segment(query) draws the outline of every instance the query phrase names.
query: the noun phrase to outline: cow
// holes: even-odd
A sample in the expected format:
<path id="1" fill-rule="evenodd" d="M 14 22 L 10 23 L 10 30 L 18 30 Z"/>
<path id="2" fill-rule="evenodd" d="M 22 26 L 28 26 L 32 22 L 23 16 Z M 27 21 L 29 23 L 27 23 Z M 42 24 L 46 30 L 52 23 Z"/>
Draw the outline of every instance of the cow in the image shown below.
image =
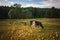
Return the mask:
<path id="1" fill-rule="evenodd" d="M 31 21 L 30 22 L 30 26 L 34 26 L 37 27 L 37 26 L 42 28 L 43 29 L 44 28 L 41 22 L 33 20 Z"/>

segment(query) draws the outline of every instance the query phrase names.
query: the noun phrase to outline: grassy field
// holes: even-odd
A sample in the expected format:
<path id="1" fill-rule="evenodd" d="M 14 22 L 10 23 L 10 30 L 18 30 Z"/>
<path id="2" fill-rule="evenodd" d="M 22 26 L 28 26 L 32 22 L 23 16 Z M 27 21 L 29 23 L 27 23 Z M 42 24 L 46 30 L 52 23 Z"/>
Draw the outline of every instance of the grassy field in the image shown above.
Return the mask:
<path id="1" fill-rule="evenodd" d="M 56 18 L 38 18 L 34 19 L 9 19 L 1 20 L 0 18 L 0 40 L 60 40 L 60 19 Z M 43 29 L 36 27 L 31 27 L 29 23 L 30 21 L 31 20 L 35 20 L 39 21 L 43 24 L 44 28 L 45 29 Z M 26 22 L 28 24 L 26 25 L 22 25 L 21 22 Z"/>

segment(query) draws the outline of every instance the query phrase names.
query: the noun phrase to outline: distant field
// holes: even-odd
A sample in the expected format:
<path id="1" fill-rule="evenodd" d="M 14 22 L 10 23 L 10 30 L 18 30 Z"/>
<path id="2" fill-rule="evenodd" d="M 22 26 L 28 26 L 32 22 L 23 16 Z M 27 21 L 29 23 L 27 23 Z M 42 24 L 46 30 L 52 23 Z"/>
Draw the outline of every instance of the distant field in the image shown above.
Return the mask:
<path id="1" fill-rule="evenodd" d="M 56 18 L 38 18 L 34 19 L 6 19 L 4 20 L 0 19 L 0 40 L 60 40 L 60 19 Z M 30 20 L 35 20 L 39 21 L 43 24 L 44 28 L 45 29 L 43 29 L 36 27 L 30 27 L 30 23 L 29 25 Z M 25 26 L 20 23 L 21 22 L 26 22 L 28 24 L 26 25 Z"/>

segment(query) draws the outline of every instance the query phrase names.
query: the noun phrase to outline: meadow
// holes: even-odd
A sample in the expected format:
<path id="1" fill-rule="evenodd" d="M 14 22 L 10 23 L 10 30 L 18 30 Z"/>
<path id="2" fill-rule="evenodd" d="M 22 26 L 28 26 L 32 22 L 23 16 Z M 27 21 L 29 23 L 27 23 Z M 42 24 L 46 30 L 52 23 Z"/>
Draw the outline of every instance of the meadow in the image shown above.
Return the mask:
<path id="1" fill-rule="evenodd" d="M 34 19 L 0 19 L 0 40 L 60 40 L 60 19 L 58 18 L 38 18 Z M 44 28 L 45 29 L 42 29 L 38 27 L 31 27 L 30 24 L 30 20 L 35 20 L 39 21 L 43 24 Z M 26 25 L 22 25 L 21 22 L 26 22 L 28 24 Z"/>

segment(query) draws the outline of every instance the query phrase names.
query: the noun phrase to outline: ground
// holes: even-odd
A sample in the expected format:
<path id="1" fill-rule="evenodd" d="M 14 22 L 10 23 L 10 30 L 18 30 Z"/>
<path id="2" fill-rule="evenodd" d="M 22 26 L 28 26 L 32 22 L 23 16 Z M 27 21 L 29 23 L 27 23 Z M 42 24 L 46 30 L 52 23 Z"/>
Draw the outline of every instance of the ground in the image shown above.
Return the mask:
<path id="1" fill-rule="evenodd" d="M 60 40 L 60 19 L 56 18 L 37 18 L 35 19 L 10 19 L 0 20 L 0 40 Z M 35 20 L 39 21 L 43 24 L 44 28 L 45 29 L 42 29 L 38 27 L 31 27 L 29 24 L 30 20 Z M 27 25 L 21 25 L 20 21 L 21 22 L 23 22 L 23 21 L 27 23 Z"/>

